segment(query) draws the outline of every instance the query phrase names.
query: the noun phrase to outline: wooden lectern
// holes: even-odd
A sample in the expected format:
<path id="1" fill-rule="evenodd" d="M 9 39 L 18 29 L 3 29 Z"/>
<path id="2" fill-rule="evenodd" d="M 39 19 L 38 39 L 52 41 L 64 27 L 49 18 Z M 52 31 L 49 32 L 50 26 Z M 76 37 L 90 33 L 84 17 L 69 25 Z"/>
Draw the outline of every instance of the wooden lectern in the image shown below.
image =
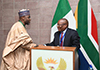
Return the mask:
<path id="1" fill-rule="evenodd" d="M 31 61 L 31 65 L 30 63 L 31 67 L 31 70 L 79 70 L 77 69 L 78 67 L 78 62 L 76 61 L 78 61 L 76 53 L 78 52 L 75 51 L 76 47 L 64 47 L 50 46 L 39 46 L 37 47 L 32 47 L 30 53 L 31 51 L 31 59 L 30 57 Z"/>

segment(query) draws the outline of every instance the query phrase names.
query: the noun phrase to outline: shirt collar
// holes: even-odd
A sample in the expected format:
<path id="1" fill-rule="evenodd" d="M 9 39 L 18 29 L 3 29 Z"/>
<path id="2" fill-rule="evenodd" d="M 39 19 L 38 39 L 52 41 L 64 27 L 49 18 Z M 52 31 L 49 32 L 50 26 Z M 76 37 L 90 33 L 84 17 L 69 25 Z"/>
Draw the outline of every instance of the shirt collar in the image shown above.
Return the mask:
<path id="1" fill-rule="evenodd" d="M 66 28 L 63 32 L 64 35 L 65 33 L 66 32 L 68 28 Z"/>
<path id="2" fill-rule="evenodd" d="M 25 28 L 25 25 L 19 20 L 19 21 Z"/>

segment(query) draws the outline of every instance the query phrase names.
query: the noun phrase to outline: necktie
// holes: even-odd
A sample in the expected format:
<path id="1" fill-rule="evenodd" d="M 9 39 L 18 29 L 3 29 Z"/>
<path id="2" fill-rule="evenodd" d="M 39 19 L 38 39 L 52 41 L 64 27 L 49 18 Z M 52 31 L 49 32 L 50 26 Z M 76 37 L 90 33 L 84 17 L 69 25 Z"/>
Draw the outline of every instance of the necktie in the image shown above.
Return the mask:
<path id="1" fill-rule="evenodd" d="M 61 34 L 60 45 L 61 46 L 63 46 L 63 31 Z"/>

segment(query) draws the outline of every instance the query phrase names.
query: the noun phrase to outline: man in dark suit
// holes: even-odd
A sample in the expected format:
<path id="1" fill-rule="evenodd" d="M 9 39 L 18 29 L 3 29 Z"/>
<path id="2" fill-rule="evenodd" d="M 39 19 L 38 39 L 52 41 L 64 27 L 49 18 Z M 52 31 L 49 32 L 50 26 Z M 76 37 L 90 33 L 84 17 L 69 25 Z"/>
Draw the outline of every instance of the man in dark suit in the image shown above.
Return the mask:
<path id="1" fill-rule="evenodd" d="M 68 24 L 69 24 L 67 19 L 63 18 L 59 20 L 57 24 L 58 31 L 54 34 L 54 39 L 51 43 L 47 43 L 46 46 L 65 46 L 72 47 L 76 47 L 76 49 L 77 51 L 80 47 L 80 38 L 76 30 L 75 30 L 68 28 Z"/>

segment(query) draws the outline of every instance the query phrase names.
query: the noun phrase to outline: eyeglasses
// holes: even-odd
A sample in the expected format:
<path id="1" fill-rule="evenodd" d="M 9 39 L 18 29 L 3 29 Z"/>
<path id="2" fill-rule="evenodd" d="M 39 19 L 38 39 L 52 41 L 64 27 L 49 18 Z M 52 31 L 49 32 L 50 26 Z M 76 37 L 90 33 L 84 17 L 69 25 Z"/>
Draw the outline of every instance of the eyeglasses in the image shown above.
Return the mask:
<path id="1" fill-rule="evenodd" d="M 67 24 L 65 23 L 63 24 L 57 24 L 57 26 L 63 26 Z"/>

